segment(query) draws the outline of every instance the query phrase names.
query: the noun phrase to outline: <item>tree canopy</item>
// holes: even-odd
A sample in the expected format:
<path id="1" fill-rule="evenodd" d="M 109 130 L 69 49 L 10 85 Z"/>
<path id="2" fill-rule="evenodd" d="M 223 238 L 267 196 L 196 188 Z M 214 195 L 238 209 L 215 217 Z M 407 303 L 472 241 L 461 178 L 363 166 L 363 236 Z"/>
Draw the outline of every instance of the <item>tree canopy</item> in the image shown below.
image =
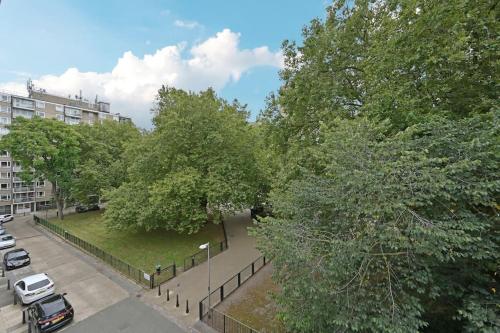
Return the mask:
<path id="1" fill-rule="evenodd" d="M 498 13 L 496 2 L 459 0 L 447 1 L 334 1 L 325 20 L 314 20 L 304 30 L 304 40 L 300 46 L 292 42 L 284 42 L 285 68 L 281 74 L 283 83 L 278 93 L 270 97 L 267 108 L 260 118 L 279 166 L 270 195 L 275 217 L 263 219 L 255 230 L 261 250 L 273 259 L 276 279 L 283 291 L 277 296 L 283 321 L 292 332 L 385 332 L 434 331 L 495 332 L 500 328 L 498 295 L 499 236 L 498 221 L 499 172 L 498 93 Z"/>
<path id="2" fill-rule="evenodd" d="M 122 229 L 126 228 L 167 229 L 190 233 L 197 232 L 202 225 L 212 218 L 217 221 L 223 212 L 228 212 L 252 205 L 258 196 L 260 175 L 253 148 L 253 131 L 247 120 L 248 113 L 245 108 L 237 102 L 229 103 L 217 97 L 211 89 L 199 93 L 195 93 L 164 87 L 159 91 L 154 122 L 155 128 L 149 133 L 143 136 L 141 141 L 128 150 L 127 155 L 135 157 L 128 170 L 128 181 L 117 189 L 108 193 L 109 203 L 105 215 L 107 221 L 111 227 Z"/>

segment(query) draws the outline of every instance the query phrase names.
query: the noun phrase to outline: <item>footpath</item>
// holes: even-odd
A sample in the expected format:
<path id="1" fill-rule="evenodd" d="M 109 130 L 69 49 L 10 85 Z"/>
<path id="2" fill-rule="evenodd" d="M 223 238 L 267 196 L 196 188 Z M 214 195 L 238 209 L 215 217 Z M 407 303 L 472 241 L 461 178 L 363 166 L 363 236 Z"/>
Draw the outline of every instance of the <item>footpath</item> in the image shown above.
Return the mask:
<path id="1" fill-rule="evenodd" d="M 145 291 L 141 298 L 144 302 L 158 310 L 166 312 L 169 318 L 174 321 L 180 326 L 191 331 L 198 320 L 199 315 L 198 304 L 208 293 L 208 263 L 204 263 L 180 274 L 175 278 L 161 285 L 161 296 L 158 296 L 158 289 Z M 248 229 L 252 224 L 249 209 L 239 214 L 226 218 L 225 225 L 228 241 L 228 249 L 210 259 L 211 283 L 211 290 L 214 290 L 261 255 L 255 247 L 255 238 L 248 236 Z M 186 315 L 186 299 L 189 304 L 189 313 Z M 179 295 L 179 307 L 176 307 L 176 295 Z M 167 288 L 170 292 L 170 300 L 167 302 Z M 197 330 L 203 330 L 203 326 L 197 325 Z"/>

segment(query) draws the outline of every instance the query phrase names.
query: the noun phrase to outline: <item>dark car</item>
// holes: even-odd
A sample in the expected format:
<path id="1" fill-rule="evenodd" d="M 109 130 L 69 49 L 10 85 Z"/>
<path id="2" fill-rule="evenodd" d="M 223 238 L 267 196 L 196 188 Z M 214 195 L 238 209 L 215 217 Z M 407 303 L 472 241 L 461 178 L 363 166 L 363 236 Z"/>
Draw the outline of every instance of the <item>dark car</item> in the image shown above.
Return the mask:
<path id="1" fill-rule="evenodd" d="M 54 295 L 48 296 L 32 304 L 28 310 L 29 319 L 32 325 L 36 328 L 35 332 L 52 332 L 66 325 L 72 321 L 74 316 L 74 309 L 64 296 L 67 294 L 56 294 Z"/>
<path id="2" fill-rule="evenodd" d="M 26 266 L 30 264 L 30 260 L 29 253 L 25 250 L 21 248 L 9 251 L 4 254 L 3 262 L 6 269 L 7 270 L 12 270 L 21 267 Z"/>
<path id="3" fill-rule="evenodd" d="M 100 208 L 98 204 L 92 204 L 86 205 L 80 204 L 78 205 L 77 205 L 75 209 L 77 213 L 81 213 L 91 211 L 99 210 Z"/>

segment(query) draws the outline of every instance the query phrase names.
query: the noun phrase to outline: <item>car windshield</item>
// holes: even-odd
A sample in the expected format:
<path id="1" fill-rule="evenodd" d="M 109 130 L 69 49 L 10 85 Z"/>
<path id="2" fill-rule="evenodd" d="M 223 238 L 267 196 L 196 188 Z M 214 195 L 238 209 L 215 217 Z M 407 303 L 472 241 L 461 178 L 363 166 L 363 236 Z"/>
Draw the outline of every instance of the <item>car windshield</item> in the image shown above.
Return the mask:
<path id="1" fill-rule="evenodd" d="M 54 297 L 46 300 L 40 303 L 41 308 L 43 316 L 47 317 L 62 311 L 66 308 L 64 300 L 62 297 Z"/>
<path id="2" fill-rule="evenodd" d="M 15 260 L 20 260 L 27 259 L 28 257 L 28 253 L 24 251 L 18 251 L 20 252 L 9 253 L 7 256 L 8 259 Z"/>
<path id="3" fill-rule="evenodd" d="M 1 240 L 4 241 L 11 240 L 14 238 L 11 236 L 4 236 L 6 237 L 2 237 Z"/>
<path id="4" fill-rule="evenodd" d="M 40 288 L 42 288 L 50 284 L 50 281 L 48 279 L 44 279 L 44 280 L 39 281 L 32 284 L 28 286 L 28 291 L 31 291 L 36 290 Z"/>

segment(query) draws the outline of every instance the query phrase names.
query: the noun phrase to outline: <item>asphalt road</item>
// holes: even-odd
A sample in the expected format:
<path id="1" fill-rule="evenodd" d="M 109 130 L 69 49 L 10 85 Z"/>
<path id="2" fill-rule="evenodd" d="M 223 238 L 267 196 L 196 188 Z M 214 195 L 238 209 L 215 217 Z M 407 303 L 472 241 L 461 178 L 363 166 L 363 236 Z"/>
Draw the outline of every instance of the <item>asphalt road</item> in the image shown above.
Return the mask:
<path id="1" fill-rule="evenodd" d="M 64 330 L 64 333 L 87 333 L 91 332 L 110 333 L 182 333 L 186 332 L 180 328 L 156 311 L 133 297 L 129 297 L 93 315 L 82 321 L 71 326 Z"/>

